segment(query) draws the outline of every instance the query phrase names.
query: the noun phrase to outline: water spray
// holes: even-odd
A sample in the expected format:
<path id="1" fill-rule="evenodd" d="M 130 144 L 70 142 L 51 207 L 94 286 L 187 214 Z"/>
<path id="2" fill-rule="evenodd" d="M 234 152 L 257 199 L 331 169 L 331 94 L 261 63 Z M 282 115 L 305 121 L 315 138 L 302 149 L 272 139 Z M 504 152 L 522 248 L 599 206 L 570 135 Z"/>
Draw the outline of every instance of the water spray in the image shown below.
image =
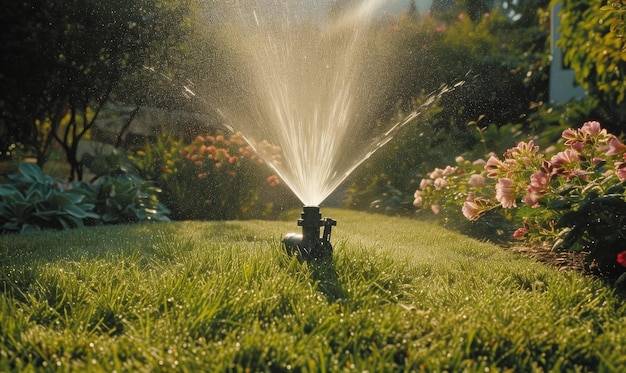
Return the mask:
<path id="1" fill-rule="evenodd" d="M 287 252 L 291 255 L 298 255 L 305 259 L 321 259 L 331 257 L 333 249 L 330 240 L 332 226 L 336 226 L 337 222 L 330 218 L 323 219 L 318 206 L 304 206 L 301 216 L 297 223 L 302 229 L 302 234 L 294 233 L 288 233 L 283 240 Z M 320 237 L 320 229 L 323 227 L 322 235 Z"/>

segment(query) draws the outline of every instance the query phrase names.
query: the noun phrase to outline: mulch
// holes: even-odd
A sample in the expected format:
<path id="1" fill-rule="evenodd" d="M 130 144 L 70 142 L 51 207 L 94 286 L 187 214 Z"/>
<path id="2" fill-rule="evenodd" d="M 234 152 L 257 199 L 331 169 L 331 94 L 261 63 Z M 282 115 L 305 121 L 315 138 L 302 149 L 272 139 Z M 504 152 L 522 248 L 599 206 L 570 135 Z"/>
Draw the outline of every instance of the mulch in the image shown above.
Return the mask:
<path id="1" fill-rule="evenodd" d="M 563 271 L 573 271 L 589 277 L 599 279 L 615 290 L 617 294 L 621 296 L 626 302 L 626 273 L 619 277 L 608 277 L 601 275 L 593 263 L 590 265 L 586 260 L 587 252 L 554 251 L 541 247 L 511 246 L 506 248 L 521 255 L 528 257 L 538 262 L 555 267 Z"/>
<path id="2" fill-rule="evenodd" d="M 564 271 L 575 271 L 583 273 L 587 273 L 585 262 L 586 252 L 555 251 L 540 247 L 514 246 L 510 246 L 509 250 L 531 258 L 536 261 L 550 265 Z"/>

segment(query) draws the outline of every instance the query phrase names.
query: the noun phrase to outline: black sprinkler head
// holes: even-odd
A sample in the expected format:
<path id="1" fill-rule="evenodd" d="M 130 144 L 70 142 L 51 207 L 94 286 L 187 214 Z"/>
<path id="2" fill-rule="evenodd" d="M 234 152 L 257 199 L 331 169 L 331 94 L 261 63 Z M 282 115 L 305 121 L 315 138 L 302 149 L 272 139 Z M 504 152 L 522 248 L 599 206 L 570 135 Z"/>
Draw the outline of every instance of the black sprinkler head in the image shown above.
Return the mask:
<path id="1" fill-rule="evenodd" d="M 319 207 L 313 206 L 304 206 L 301 215 L 301 219 L 298 220 L 298 226 L 302 226 L 302 234 L 292 233 L 288 233 L 283 240 L 287 252 L 291 255 L 295 254 L 307 259 L 319 259 L 332 256 L 333 249 L 330 240 L 332 226 L 336 226 L 337 222 L 330 218 L 322 219 Z M 322 236 L 320 236 L 320 227 L 324 227 Z"/>

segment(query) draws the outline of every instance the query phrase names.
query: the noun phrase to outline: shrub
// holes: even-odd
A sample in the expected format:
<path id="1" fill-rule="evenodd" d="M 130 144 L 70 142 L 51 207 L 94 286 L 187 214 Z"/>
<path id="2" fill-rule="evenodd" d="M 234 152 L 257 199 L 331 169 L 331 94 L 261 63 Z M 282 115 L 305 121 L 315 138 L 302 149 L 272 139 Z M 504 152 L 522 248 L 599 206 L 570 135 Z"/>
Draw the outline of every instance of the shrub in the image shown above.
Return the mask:
<path id="1" fill-rule="evenodd" d="M 626 268 L 620 260 L 624 255 L 623 243 L 626 238 L 626 197 L 624 185 L 626 178 L 626 146 L 615 136 L 607 132 L 597 121 L 586 122 L 580 129 L 567 129 L 561 134 L 566 148 L 550 157 L 531 141 L 519 143 L 505 152 L 502 160 L 493 154 L 485 163 L 483 171 L 474 169 L 459 173 L 457 169 L 451 167 L 431 176 L 432 181 L 423 181 L 422 186 L 415 194 L 415 203 L 418 207 L 427 201 L 436 206 L 436 201 L 444 200 L 451 205 L 458 204 L 460 194 L 466 196 L 461 212 L 471 221 L 479 220 L 487 213 L 499 212 L 520 226 L 514 233 L 515 238 L 529 242 L 550 242 L 553 249 L 563 249 L 588 252 L 587 259 L 589 269 L 606 276 L 617 276 L 626 272 Z M 472 190 L 464 181 L 478 180 L 480 177 L 480 188 Z"/>
<path id="2" fill-rule="evenodd" d="M 267 216 L 272 213 L 274 206 L 271 198 L 277 200 L 286 198 L 276 198 L 275 193 L 267 193 L 278 185 L 279 181 L 276 175 L 272 175 L 238 133 L 227 137 L 222 134 L 202 136 L 197 136 L 191 143 L 186 145 L 181 141 L 173 139 L 170 135 L 164 134 L 157 141 L 156 145 L 147 144 L 145 150 L 137 153 L 134 159 L 143 176 L 156 182 L 164 191 L 163 201 L 171 208 L 173 219 L 199 219 L 218 220 Z"/>

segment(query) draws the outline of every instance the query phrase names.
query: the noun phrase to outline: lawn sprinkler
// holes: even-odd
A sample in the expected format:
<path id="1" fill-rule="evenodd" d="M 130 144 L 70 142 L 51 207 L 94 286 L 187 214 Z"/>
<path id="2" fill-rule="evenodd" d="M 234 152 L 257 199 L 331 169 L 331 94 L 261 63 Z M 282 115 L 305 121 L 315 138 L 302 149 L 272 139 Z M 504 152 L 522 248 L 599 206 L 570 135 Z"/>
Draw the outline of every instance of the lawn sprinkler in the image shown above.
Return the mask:
<path id="1" fill-rule="evenodd" d="M 297 223 L 302 229 L 302 234 L 294 233 L 288 233 L 283 240 L 287 252 L 291 255 L 295 254 L 300 256 L 305 259 L 317 259 L 326 258 L 332 256 L 332 247 L 330 240 L 332 226 L 336 226 L 337 222 L 330 218 L 322 219 L 319 207 L 313 206 L 305 206 Z M 320 238 L 320 228 L 324 227 L 322 236 Z"/>

